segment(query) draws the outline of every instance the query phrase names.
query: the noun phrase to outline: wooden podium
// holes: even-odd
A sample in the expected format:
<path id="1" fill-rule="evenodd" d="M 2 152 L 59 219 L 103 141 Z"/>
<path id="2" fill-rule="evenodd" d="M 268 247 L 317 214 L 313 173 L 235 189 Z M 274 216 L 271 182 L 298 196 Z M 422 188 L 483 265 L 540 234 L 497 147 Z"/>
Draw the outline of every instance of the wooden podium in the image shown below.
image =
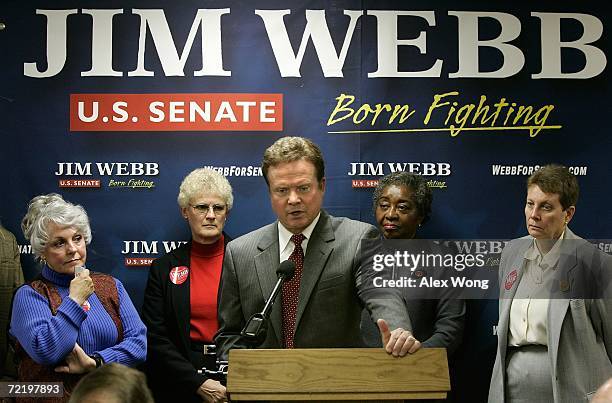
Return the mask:
<path id="1" fill-rule="evenodd" d="M 321 401 L 352 402 L 375 401 L 388 403 L 414 399 L 445 399 L 450 387 L 446 350 L 441 348 L 427 348 L 401 358 L 396 358 L 388 354 L 381 348 L 357 348 L 355 349 L 317 349 L 231 350 L 229 356 L 229 370 L 227 380 L 227 391 L 231 401 L 285 401 L 295 403 L 301 401 Z"/>

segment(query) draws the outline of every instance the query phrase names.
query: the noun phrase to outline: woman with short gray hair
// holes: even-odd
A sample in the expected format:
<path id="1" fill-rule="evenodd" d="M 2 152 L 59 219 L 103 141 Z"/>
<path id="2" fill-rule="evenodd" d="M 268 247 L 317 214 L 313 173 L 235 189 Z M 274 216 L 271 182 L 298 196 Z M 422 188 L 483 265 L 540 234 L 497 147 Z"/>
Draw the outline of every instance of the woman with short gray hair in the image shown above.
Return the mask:
<path id="1" fill-rule="evenodd" d="M 10 335 L 14 340 L 19 363 L 18 368 L 19 381 L 52 382 L 63 382 L 66 401 L 73 387 L 82 375 L 108 362 L 115 362 L 134 367 L 146 359 L 146 329 L 120 281 L 106 274 L 91 272 L 86 268 L 87 246 L 91 241 L 91 231 L 87 214 L 82 206 L 65 201 L 58 193 L 34 197 L 22 222 L 23 235 L 30 241 L 34 255 L 43 264 L 40 275 L 17 291 L 14 298 L 11 316 Z"/>
<path id="2" fill-rule="evenodd" d="M 232 188 L 227 179 L 218 171 L 208 168 L 199 168 L 188 174 L 180 185 L 177 200 L 181 214 L 191 229 L 191 240 L 153 262 L 149 272 L 142 314 L 149 331 L 149 354 L 147 362 L 147 371 L 149 382 L 157 402 L 218 402 L 225 401 L 225 387 L 215 380 L 209 378 L 198 370 L 216 370 L 216 356 L 213 338 L 218 328 L 217 317 L 217 296 L 226 244 L 231 239 L 222 231 L 233 204 Z"/>
<path id="3" fill-rule="evenodd" d="M 528 401 L 566 403 L 591 401 L 598 387 L 612 376 L 612 300 L 598 287 L 607 287 L 611 278 L 612 258 L 594 245 L 575 234 L 569 227 L 575 213 L 579 195 L 579 185 L 576 176 L 565 166 L 552 164 L 541 167 L 527 179 L 524 209 L 525 224 L 528 235 L 508 242 L 502 251 L 499 267 L 499 320 L 497 326 L 498 346 L 489 389 L 489 403 L 511 403 Z"/>
<path id="4" fill-rule="evenodd" d="M 59 194 L 52 193 L 47 195 L 43 195 L 35 197 L 30 201 L 28 211 L 22 220 L 21 227 L 25 237 L 29 240 L 34 254 L 37 259 L 42 260 L 46 259 L 43 255 L 47 244 L 50 238 L 50 230 L 49 223 L 69 227 L 73 227 L 77 232 L 81 234 L 86 245 L 89 245 L 91 241 L 91 230 L 88 217 L 83 207 L 79 205 L 74 205 L 65 201 Z"/>
<path id="5" fill-rule="evenodd" d="M 184 178 L 180 186 L 177 201 L 181 208 L 186 208 L 192 198 L 196 197 L 202 193 L 218 195 L 225 203 L 228 211 L 232 209 L 233 205 L 233 195 L 231 186 L 226 178 L 217 171 L 209 168 L 200 168 L 193 171 Z"/>

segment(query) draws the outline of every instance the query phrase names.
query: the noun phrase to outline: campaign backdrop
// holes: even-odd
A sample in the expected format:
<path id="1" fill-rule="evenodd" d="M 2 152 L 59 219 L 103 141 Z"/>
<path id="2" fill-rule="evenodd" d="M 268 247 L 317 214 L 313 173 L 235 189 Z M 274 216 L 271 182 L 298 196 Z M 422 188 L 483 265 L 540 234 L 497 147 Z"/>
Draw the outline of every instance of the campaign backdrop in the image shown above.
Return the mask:
<path id="1" fill-rule="evenodd" d="M 567 165 L 578 178 L 582 190 L 571 230 L 585 238 L 610 239 L 608 227 L 612 221 L 609 160 L 612 143 L 608 122 L 611 94 L 607 58 L 610 54 L 610 8 L 607 3 L 478 1 L 188 1 L 29 1 L 5 1 L 0 8 L 0 102 L 1 223 L 18 237 L 26 278 L 32 278 L 38 269 L 19 227 L 31 197 L 56 191 L 72 202 L 82 204 L 90 216 L 93 235 L 86 262 L 90 269 L 112 274 L 124 283 L 137 307 L 141 306 L 150 261 L 190 238 L 189 228 L 180 215 L 176 199 L 182 177 L 197 167 L 213 166 L 227 176 L 234 189 L 235 202 L 225 230 L 235 238 L 274 220 L 260 167 L 263 151 L 279 137 L 289 135 L 308 136 L 320 146 L 325 156 L 327 184 L 324 207 L 329 213 L 373 223 L 371 192 L 378 178 L 398 169 L 425 175 L 434 191 L 433 216 L 418 232 L 420 238 L 508 239 L 525 235 L 524 203 L 526 178 L 539 166 L 553 162 Z M 465 340 L 458 354 L 456 394 L 463 402 L 485 401 L 495 349 L 496 301 L 469 301 Z"/>

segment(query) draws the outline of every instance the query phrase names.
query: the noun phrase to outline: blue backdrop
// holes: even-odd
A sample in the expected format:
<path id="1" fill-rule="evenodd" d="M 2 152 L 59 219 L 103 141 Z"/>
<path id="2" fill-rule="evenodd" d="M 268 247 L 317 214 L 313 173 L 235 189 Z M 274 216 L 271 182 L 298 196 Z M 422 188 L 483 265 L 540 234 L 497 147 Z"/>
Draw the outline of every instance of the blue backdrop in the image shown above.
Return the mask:
<path id="1" fill-rule="evenodd" d="M 332 214 L 372 222 L 370 182 L 397 167 L 426 175 L 435 191 L 432 218 L 419 235 L 424 238 L 514 238 L 526 234 L 523 213 L 525 179 L 534 167 L 555 161 L 575 168 L 582 191 L 571 229 L 585 238 L 610 238 L 607 228 L 612 221 L 609 158 L 612 148 L 607 121 L 611 93 L 606 56 L 610 54 L 609 5 L 565 1 L 519 4 L 515 2 L 375 1 L 183 1 L 179 3 L 129 0 L 80 3 L 75 1 L 5 1 L 0 12 L 7 29 L 0 31 L 0 171 L 3 179 L 0 213 L 2 224 L 15 233 L 22 248 L 22 264 L 29 279 L 38 271 L 19 228 L 28 200 L 41 193 L 60 192 L 67 200 L 84 205 L 90 216 L 93 234 L 87 266 L 120 278 L 139 307 L 147 274 L 146 259 L 158 257 L 172 241 L 188 240 L 190 233 L 175 204 L 178 187 L 185 174 L 199 166 L 247 168 L 228 171 L 236 201 L 225 230 L 234 238 L 274 220 L 263 178 L 256 173 L 264 150 L 277 138 L 287 135 L 308 136 L 321 146 L 326 159 L 327 190 L 323 206 Z M 233 100 L 231 94 L 280 94 L 283 102 L 275 104 L 275 128 L 265 130 L 242 127 L 225 117 L 223 130 L 211 130 L 204 121 L 197 131 L 166 118 L 154 131 L 145 127 L 147 100 L 138 123 L 106 125 L 98 120 L 86 128 L 70 130 L 80 117 L 69 97 L 94 94 L 213 94 Z M 486 395 L 495 345 L 496 301 L 469 301 L 465 344 L 459 354 L 459 395 L 463 401 L 482 401 Z M 97 164 L 136 163 L 114 166 L 112 172 L 101 172 Z M 96 95 L 102 107 L 110 108 L 103 96 Z M 199 102 L 205 95 L 190 95 Z"/>

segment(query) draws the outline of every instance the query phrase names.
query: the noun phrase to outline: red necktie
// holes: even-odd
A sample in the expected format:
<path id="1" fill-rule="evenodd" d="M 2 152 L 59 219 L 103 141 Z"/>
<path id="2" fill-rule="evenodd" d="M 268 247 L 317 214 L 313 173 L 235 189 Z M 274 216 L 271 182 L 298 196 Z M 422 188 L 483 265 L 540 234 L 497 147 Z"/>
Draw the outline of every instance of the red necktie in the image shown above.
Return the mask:
<path id="1" fill-rule="evenodd" d="M 290 261 L 294 262 L 296 267 L 294 275 L 292 279 L 283 283 L 282 290 L 282 324 L 283 336 L 285 348 L 294 348 L 294 337 L 296 321 L 296 316 L 299 296 L 300 282 L 303 270 L 304 256 L 304 252 L 301 246 L 302 241 L 307 238 L 302 234 L 293 234 L 290 240 L 295 244 L 295 248 L 289 258 Z"/>

